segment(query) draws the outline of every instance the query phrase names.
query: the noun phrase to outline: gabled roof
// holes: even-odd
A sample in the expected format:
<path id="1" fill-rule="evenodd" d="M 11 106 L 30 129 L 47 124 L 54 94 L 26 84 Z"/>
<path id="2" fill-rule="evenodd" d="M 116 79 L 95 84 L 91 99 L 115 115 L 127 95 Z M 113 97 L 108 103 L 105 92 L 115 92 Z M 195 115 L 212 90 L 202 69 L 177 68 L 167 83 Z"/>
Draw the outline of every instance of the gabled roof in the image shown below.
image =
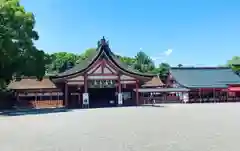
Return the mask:
<path id="1" fill-rule="evenodd" d="M 98 47 L 96 50 L 90 57 L 84 60 L 83 60 L 72 68 L 64 72 L 60 73 L 53 77 L 54 78 L 61 78 L 66 76 L 70 76 L 75 74 L 84 72 L 87 69 L 103 54 L 109 59 L 119 68 L 124 71 L 128 73 L 133 74 L 140 76 L 153 77 L 154 75 L 152 74 L 142 73 L 132 68 L 120 61 L 120 60 L 110 49 L 108 44 L 105 40 L 104 38 L 99 41 L 99 43 Z"/>
<path id="2" fill-rule="evenodd" d="M 13 81 L 8 85 L 8 89 L 16 90 L 27 89 L 53 89 L 57 88 L 55 84 L 48 78 L 44 78 L 40 81 L 36 79 L 38 78 L 34 78 L 28 77 L 30 78 L 24 78 L 19 81 Z"/>
<path id="3" fill-rule="evenodd" d="M 229 85 L 234 84 L 240 84 L 240 77 L 235 74 L 231 69 L 232 68 L 222 67 L 192 67 L 184 68 L 186 67 L 182 67 L 178 68 L 171 68 L 170 72 L 173 78 L 181 85 L 190 88 L 225 88 Z"/>
<path id="4" fill-rule="evenodd" d="M 154 77 L 149 81 L 148 81 L 143 85 L 141 86 L 144 87 L 159 87 L 164 86 L 164 84 L 159 77 Z"/>

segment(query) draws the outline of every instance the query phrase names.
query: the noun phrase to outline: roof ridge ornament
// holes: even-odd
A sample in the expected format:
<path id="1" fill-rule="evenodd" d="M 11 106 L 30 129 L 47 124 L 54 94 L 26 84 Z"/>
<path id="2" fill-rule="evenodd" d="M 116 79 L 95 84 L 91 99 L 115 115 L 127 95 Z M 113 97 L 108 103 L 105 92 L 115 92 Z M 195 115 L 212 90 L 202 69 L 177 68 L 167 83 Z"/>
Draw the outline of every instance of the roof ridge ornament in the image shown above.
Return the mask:
<path id="1" fill-rule="evenodd" d="M 99 46 L 97 47 L 104 46 L 108 46 L 109 45 L 109 41 L 106 41 L 105 37 L 103 35 L 103 38 L 99 40 L 97 44 Z"/>

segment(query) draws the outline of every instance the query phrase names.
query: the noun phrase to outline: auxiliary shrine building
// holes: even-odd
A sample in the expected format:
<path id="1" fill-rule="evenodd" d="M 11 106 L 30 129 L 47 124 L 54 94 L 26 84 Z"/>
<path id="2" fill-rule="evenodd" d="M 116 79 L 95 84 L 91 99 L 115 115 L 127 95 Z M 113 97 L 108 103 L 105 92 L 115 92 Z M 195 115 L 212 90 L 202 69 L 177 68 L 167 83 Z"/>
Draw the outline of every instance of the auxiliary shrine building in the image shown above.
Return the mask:
<path id="1" fill-rule="evenodd" d="M 101 107 L 124 106 L 138 105 L 150 103 L 153 99 L 157 102 L 194 102 L 211 102 L 240 101 L 240 77 L 229 68 L 221 68 L 217 67 L 213 68 L 171 68 L 169 76 L 165 81 L 164 84 L 157 75 L 151 74 L 141 73 L 122 63 L 116 55 L 109 48 L 108 42 L 103 38 L 98 43 L 98 47 L 95 52 L 88 58 L 66 71 L 50 77 L 44 77 L 40 82 L 35 78 L 26 78 L 10 83 L 8 87 L 10 89 L 14 92 L 16 100 L 16 106 L 20 107 L 35 108 L 61 107 L 74 108 L 90 108 Z"/>

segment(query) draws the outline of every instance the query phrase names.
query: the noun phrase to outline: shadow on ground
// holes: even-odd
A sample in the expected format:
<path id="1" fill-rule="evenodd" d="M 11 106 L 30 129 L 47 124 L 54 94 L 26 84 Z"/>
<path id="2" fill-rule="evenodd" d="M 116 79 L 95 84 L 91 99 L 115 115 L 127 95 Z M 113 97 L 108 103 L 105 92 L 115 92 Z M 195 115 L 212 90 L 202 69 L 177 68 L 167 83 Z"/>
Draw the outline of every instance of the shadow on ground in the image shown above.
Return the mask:
<path id="1" fill-rule="evenodd" d="M 140 106 L 147 107 L 153 107 L 160 108 L 167 107 L 165 105 L 161 104 L 144 104 Z"/>
<path id="2" fill-rule="evenodd" d="M 24 109 L 14 110 L 10 110 L 0 111 L 0 116 L 17 116 L 30 115 L 43 114 L 58 113 L 63 112 L 67 112 L 72 111 L 72 109 L 60 108 L 56 108 L 54 109 Z"/>

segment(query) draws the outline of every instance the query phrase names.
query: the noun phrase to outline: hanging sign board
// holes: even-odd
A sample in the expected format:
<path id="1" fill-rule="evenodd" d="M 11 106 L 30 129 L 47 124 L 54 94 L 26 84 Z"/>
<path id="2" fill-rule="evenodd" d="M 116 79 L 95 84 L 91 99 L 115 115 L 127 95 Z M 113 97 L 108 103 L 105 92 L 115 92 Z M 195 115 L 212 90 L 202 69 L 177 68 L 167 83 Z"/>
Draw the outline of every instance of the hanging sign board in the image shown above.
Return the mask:
<path id="1" fill-rule="evenodd" d="M 115 83 L 117 83 L 113 80 L 91 80 L 90 82 L 89 80 L 88 87 L 91 88 L 114 88 L 115 87 Z"/>

